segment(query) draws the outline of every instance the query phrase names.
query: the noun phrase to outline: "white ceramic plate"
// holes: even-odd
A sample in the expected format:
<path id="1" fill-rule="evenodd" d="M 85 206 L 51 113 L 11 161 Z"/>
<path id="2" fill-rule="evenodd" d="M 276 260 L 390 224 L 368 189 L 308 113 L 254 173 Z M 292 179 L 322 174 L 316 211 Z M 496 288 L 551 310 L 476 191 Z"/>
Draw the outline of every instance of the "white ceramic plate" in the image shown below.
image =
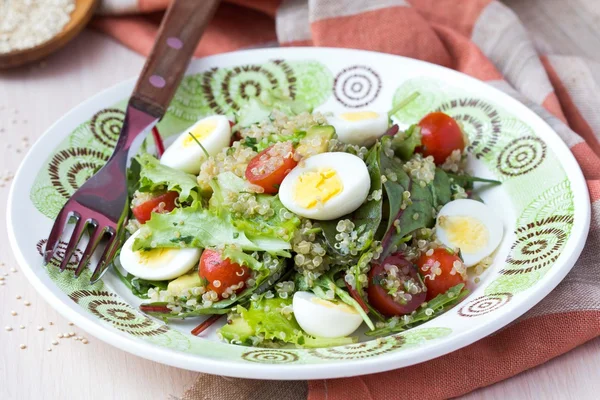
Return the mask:
<path id="1" fill-rule="evenodd" d="M 56 215 L 70 194 L 107 159 L 121 127 L 124 105 L 134 86 L 134 79 L 112 87 L 75 108 L 51 127 L 31 149 L 15 178 L 9 200 L 8 215 L 9 236 L 17 259 L 32 284 L 60 313 L 96 337 L 133 354 L 174 366 L 209 373 L 248 378 L 275 379 L 333 378 L 371 373 L 403 367 L 435 358 L 479 340 L 514 320 L 546 296 L 567 275 L 583 248 L 589 227 L 590 207 L 584 178 L 573 156 L 554 131 L 533 112 L 504 93 L 468 76 L 431 64 L 395 56 L 344 49 L 294 48 L 244 51 L 210 57 L 193 62 L 167 114 L 159 127 L 164 136 L 176 134 L 204 115 L 229 112 L 264 88 L 277 88 L 322 110 L 367 109 L 386 111 L 415 90 L 421 96 L 395 116 L 401 124 L 414 123 L 429 111 L 442 110 L 460 120 L 471 139 L 469 167 L 475 175 L 501 180 L 504 184 L 485 192 L 484 199 L 503 219 L 506 233 L 493 264 L 471 288 L 471 293 L 463 302 L 445 314 L 418 327 L 394 336 L 336 348 L 307 350 L 250 348 L 218 342 L 214 326 L 203 339 L 188 334 L 197 321 L 165 325 L 136 311 L 140 302 L 109 271 L 103 280 L 90 288 L 87 275 L 75 281 L 70 270 L 60 275 L 54 266 L 43 267 L 40 252 Z"/>

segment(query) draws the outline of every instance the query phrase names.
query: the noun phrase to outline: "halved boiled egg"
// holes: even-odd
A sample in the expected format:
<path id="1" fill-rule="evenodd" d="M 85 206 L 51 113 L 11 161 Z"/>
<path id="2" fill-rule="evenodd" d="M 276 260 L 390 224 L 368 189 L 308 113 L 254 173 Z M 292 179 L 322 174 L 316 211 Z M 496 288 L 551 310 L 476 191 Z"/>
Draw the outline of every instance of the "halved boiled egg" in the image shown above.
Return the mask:
<path id="1" fill-rule="evenodd" d="M 387 113 L 381 113 L 370 111 L 356 111 L 340 113 L 328 118 L 328 123 L 334 126 L 338 139 L 345 143 L 363 146 L 370 146 L 387 131 L 389 118 Z"/>
<path id="2" fill-rule="evenodd" d="M 351 307 L 345 304 L 322 299 L 309 292 L 299 291 L 294 294 L 293 301 L 293 312 L 296 320 L 302 329 L 309 334 L 315 336 L 329 338 L 341 337 L 350 335 L 360 326 L 363 320 L 361 316 Z"/>
<path id="3" fill-rule="evenodd" d="M 202 163 L 206 158 L 205 153 L 196 141 L 200 142 L 210 156 L 214 156 L 224 148 L 229 146 L 231 137 L 231 127 L 228 118 L 219 114 L 202 119 L 197 122 L 190 128 L 184 131 L 166 150 L 160 160 L 161 164 L 193 174 L 198 174 Z"/>
<path id="4" fill-rule="evenodd" d="M 465 264 L 468 267 L 474 266 L 484 258 L 490 255 L 497 247 L 502 239 L 503 233 L 503 222 L 490 207 L 481 202 L 469 199 L 458 199 L 450 202 L 443 206 L 438 215 L 436 229 L 437 238 L 445 245 L 451 248 L 459 248 Z"/>
<path id="5" fill-rule="evenodd" d="M 162 248 L 145 251 L 133 251 L 132 248 L 135 238 L 142 232 L 138 231 L 130 236 L 123 246 L 120 253 L 119 259 L 122 266 L 129 273 L 143 279 L 150 280 L 167 280 L 176 278 L 188 272 L 197 265 L 201 254 L 201 249 L 187 248 L 174 249 Z"/>
<path id="6" fill-rule="evenodd" d="M 357 209 L 367 198 L 370 187 L 370 177 L 365 163 L 358 157 L 349 153 L 337 152 L 328 152 L 312 156 L 304 160 L 293 169 L 285 178 L 281 184 L 279 190 L 280 200 L 286 208 L 298 215 L 317 220 L 332 220 L 347 214 Z"/>

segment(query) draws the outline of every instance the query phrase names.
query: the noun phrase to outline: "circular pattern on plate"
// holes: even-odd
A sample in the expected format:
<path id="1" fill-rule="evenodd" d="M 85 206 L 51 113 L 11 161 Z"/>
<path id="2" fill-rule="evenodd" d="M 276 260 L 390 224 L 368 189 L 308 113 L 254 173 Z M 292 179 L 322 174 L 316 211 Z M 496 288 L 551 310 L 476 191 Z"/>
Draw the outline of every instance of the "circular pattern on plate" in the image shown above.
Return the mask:
<path id="1" fill-rule="evenodd" d="M 532 222 L 524 226 L 520 227 L 515 231 L 516 239 L 506 260 L 507 267 L 499 272 L 506 275 L 511 275 L 525 273 L 543 268 L 553 263 L 559 256 L 561 250 L 565 244 L 568 237 L 568 233 L 573 222 L 573 217 L 569 215 L 559 215 L 546 218 L 539 221 Z"/>
<path id="2" fill-rule="evenodd" d="M 48 166 L 48 173 L 51 183 L 59 194 L 67 199 L 88 179 L 92 176 L 105 164 L 109 157 L 105 154 L 96 150 L 85 148 L 70 148 L 60 151 L 53 156 Z"/>
<path id="3" fill-rule="evenodd" d="M 380 76 L 372 69 L 366 66 L 352 66 L 342 70 L 336 77 L 334 81 L 334 95 L 339 102 L 348 107 L 357 108 L 365 106 L 372 103 L 378 96 L 381 90 L 382 84 Z"/>
<path id="4" fill-rule="evenodd" d="M 168 327 L 158 324 L 151 319 L 144 316 L 127 304 L 118 300 L 117 296 L 110 292 L 102 290 L 101 291 L 91 290 L 76 290 L 69 294 L 70 298 L 77 303 L 85 307 L 99 318 L 111 324 L 118 330 L 137 336 L 153 336 L 160 335 L 168 331 Z"/>
<path id="5" fill-rule="evenodd" d="M 283 364 L 292 363 L 298 361 L 299 359 L 298 355 L 292 352 L 283 350 L 272 350 L 255 350 L 243 353 L 242 357 L 244 360 L 258 363 L 277 364 Z"/>
<path id="6" fill-rule="evenodd" d="M 337 347 L 313 349 L 308 352 L 314 356 L 325 359 L 341 360 L 367 358 L 386 353 L 400 348 L 405 344 L 405 339 L 399 335 L 376 339 L 366 342 Z"/>
<path id="7" fill-rule="evenodd" d="M 464 317 L 477 317 L 494 311 L 508 303 L 512 297 L 512 293 L 496 293 L 493 294 L 481 296 L 470 301 L 459 309 L 458 314 Z"/>
<path id="8" fill-rule="evenodd" d="M 525 174 L 537 168 L 545 159 L 547 147 L 545 143 L 539 138 L 532 136 L 517 138 L 507 145 L 498 156 L 497 165 L 498 170 L 503 174 L 509 176 L 517 176 Z"/>
<path id="9" fill-rule="evenodd" d="M 108 108 L 100 111 L 93 116 L 90 122 L 90 128 L 95 138 L 104 145 L 112 149 L 116 145 L 125 117 L 125 112 L 115 108 Z"/>
<path id="10" fill-rule="evenodd" d="M 57 248 L 52 258 L 48 264 L 55 267 L 59 267 L 64 257 L 65 253 L 68 243 L 64 241 L 59 241 Z M 71 270 L 75 271 L 83 254 L 79 248 L 76 248 L 65 270 Z M 36 243 L 36 249 L 40 256 L 43 256 L 43 250 L 48 239 L 42 239 Z"/>

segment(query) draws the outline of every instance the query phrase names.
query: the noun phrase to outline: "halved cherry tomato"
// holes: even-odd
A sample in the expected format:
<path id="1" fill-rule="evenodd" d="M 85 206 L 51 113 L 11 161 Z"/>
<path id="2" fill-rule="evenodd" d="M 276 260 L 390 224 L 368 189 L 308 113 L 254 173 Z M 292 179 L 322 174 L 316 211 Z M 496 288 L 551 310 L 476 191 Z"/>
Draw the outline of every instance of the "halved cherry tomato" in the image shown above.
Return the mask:
<path id="1" fill-rule="evenodd" d="M 248 181 L 253 184 L 260 186 L 264 189 L 264 193 L 273 194 L 277 194 L 279 186 L 289 172 L 298 164 L 294 157 L 294 150 L 291 142 L 281 142 L 273 145 L 261 152 L 250 161 L 246 170 L 245 175 Z"/>
<path id="2" fill-rule="evenodd" d="M 464 150 L 465 146 L 465 140 L 461 129 L 457 122 L 453 118 L 446 114 L 441 112 L 433 112 L 425 116 L 418 124 L 421 128 L 422 146 L 416 150 L 420 152 L 425 156 L 433 156 L 434 160 L 437 165 L 443 164 L 448 156 L 455 150 Z"/>
<path id="3" fill-rule="evenodd" d="M 220 252 L 209 249 L 205 249 L 201 256 L 199 266 L 199 276 L 207 280 L 209 289 L 215 291 L 221 299 L 223 294 L 230 286 L 238 285 L 250 278 L 250 270 L 246 267 L 232 262 L 228 259 L 222 259 Z M 243 285 L 234 291 L 234 292 L 242 291 Z"/>
<path id="4" fill-rule="evenodd" d="M 170 191 L 150 199 L 133 208 L 132 211 L 136 219 L 142 224 L 146 222 L 151 218 L 152 212 L 171 212 L 175 207 L 175 202 L 179 195 L 176 191 Z"/>
<path id="5" fill-rule="evenodd" d="M 464 270 L 464 266 L 459 256 L 452 251 L 446 248 L 436 248 L 430 256 L 425 253 L 416 261 L 421 273 L 424 278 L 424 282 L 427 287 L 427 302 L 440 294 L 446 293 L 451 288 L 462 283 L 466 283 L 466 274 Z M 461 266 L 457 269 L 453 263 L 459 262 Z M 439 261 L 439 265 L 435 264 Z"/>
<path id="6" fill-rule="evenodd" d="M 417 309 L 425 301 L 426 295 L 426 290 L 419 278 L 416 267 L 410 262 L 405 259 L 403 255 L 399 253 L 395 253 L 386 258 L 381 264 L 373 264 L 369 273 L 368 280 L 369 284 L 367 290 L 369 303 L 377 310 L 387 317 L 403 315 L 408 314 Z M 401 283 L 399 289 L 406 292 L 411 297 L 402 301 L 400 297 L 394 298 L 383 285 L 382 281 L 388 278 L 388 273 L 385 268 L 386 265 L 394 265 L 398 268 L 397 277 Z"/>

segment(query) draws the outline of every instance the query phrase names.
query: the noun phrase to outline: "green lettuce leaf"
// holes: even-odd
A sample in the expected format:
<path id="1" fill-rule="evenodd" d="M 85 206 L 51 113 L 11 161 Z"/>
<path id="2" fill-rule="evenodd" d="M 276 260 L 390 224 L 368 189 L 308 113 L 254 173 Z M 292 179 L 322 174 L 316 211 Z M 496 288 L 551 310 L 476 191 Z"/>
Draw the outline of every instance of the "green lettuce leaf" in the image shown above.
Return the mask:
<path id="1" fill-rule="evenodd" d="M 294 215 L 289 219 L 283 219 L 281 215 L 286 210 L 280 200 L 278 196 L 274 196 L 265 194 L 255 194 L 254 196 L 259 204 L 266 205 L 275 212 L 272 216 L 255 215 L 251 217 L 246 217 L 232 214 L 225 200 L 229 196 L 236 196 L 241 193 L 250 191 L 249 183 L 241 178 L 230 172 L 226 172 L 218 175 L 211 183 L 213 194 L 209 203 L 209 209 L 213 211 L 218 215 L 230 218 L 233 225 L 238 229 L 244 232 L 249 236 L 259 238 L 264 241 L 265 246 L 269 246 L 267 242 L 273 239 L 281 240 L 279 239 L 289 240 L 300 224 L 299 218 Z"/>
<path id="2" fill-rule="evenodd" d="M 196 178 L 192 175 L 184 172 L 161 164 L 157 158 L 147 153 L 143 153 L 136 157 L 140 165 L 140 169 L 139 173 L 140 179 L 138 190 L 142 192 L 151 192 L 159 190 L 176 191 L 180 194 L 179 199 L 181 202 L 189 200 L 193 200 L 197 198 L 198 185 Z"/>
<path id="3" fill-rule="evenodd" d="M 140 228 L 141 232 L 134 242 L 133 251 L 156 248 L 178 248 L 193 247 L 198 248 L 217 247 L 225 245 L 235 245 L 243 250 L 252 251 L 266 251 L 278 255 L 290 257 L 288 250 L 292 247 L 289 243 L 281 239 L 257 237 L 253 239 L 248 237 L 245 232 L 237 228 L 226 218 L 219 216 L 208 210 L 200 208 L 200 204 L 197 200 L 191 207 L 177 208 L 169 213 L 153 213 L 151 219 Z"/>
<path id="4" fill-rule="evenodd" d="M 270 116 L 273 110 L 278 110 L 290 116 L 299 114 L 303 112 L 312 112 L 312 107 L 301 101 L 295 100 L 277 89 L 272 90 L 262 90 L 258 97 L 251 98 L 244 104 L 240 108 L 237 113 L 237 125 L 241 127 L 247 127 L 267 120 Z"/>
<path id="5" fill-rule="evenodd" d="M 252 302 L 247 309 L 241 306 L 237 307 L 236 312 L 239 316 L 232 317 L 231 322 L 221 328 L 220 333 L 224 339 L 230 341 L 234 340 L 249 345 L 253 345 L 251 338 L 261 336 L 267 341 L 274 344 L 283 342 L 306 348 L 338 346 L 353 343 L 358 339 L 352 337 L 330 338 L 313 337 L 302 330 L 291 312 L 285 314 L 280 311 L 284 308 L 291 311 L 292 298 L 284 299 L 275 297 L 270 299 L 263 298 Z"/>

